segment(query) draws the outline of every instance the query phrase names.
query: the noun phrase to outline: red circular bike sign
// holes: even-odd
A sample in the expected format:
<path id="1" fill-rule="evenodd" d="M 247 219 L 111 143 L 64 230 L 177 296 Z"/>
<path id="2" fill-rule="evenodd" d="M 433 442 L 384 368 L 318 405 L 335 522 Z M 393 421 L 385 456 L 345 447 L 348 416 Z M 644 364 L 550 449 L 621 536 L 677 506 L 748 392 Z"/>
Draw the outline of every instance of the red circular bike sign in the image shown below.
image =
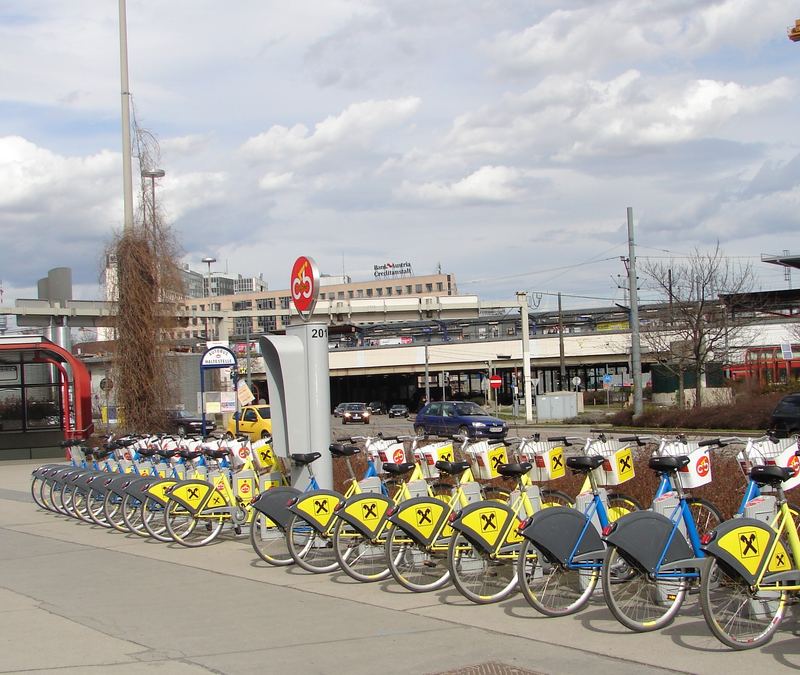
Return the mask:
<path id="1" fill-rule="evenodd" d="M 306 321 L 310 318 L 319 293 L 319 273 L 315 262 L 309 257 L 301 256 L 295 262 L 292 269 L 290 281 L 290 290 L 292 301 L 301 318 Z"/>
<path id="2" fill-rule="evenodd" d="M 709 474 L 710 468 L 710 462 L 708 456 L 704 455 L 699 458 L 696 464 L 696 471 L 700 477 L 704 477 Z"/>

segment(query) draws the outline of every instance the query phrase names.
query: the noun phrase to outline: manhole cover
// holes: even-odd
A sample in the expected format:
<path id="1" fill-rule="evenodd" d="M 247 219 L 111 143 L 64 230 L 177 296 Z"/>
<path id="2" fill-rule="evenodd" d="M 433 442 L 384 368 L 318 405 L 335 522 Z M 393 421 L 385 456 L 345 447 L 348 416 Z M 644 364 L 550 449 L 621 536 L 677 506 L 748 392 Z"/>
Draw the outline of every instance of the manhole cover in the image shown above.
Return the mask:
<path id="1" fill-rule="evenodd" d="M 545 675 L 537 671 L 533 671 L 506 664 L 494 662 L 486 662 L 488 663 L 479 664 L 465 667 L 454 670 L 446 671 L 434 674 L 435 675 Z"/>

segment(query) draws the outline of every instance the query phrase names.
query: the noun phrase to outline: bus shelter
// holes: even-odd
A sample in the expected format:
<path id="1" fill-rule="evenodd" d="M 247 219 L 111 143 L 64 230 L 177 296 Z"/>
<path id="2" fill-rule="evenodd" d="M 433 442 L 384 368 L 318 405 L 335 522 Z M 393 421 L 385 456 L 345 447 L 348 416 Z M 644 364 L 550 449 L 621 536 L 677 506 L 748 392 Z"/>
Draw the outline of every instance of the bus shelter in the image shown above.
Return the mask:
<path id="1" fill-rule="evenodd" d="M 85 439 L 93 433 L 90 375 L 84 364 L 64 348 L 41 336 L 8 335 L 0 338 L 0 459 L 15 459 L 53 456 L 61 453 L 60 442 L 66 439 Z"/>

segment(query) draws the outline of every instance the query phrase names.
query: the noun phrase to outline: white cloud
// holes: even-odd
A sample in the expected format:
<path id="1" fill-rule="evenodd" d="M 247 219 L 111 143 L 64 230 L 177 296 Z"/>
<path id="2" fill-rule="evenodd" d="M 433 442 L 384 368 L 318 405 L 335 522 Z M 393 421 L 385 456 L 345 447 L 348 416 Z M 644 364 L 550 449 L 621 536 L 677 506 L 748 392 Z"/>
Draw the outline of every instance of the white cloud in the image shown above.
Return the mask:
<path id="1" fill-rule="evenodd" d="M 261 189 L 265 191 L 272 191 L 284 188 L 291 184 L 294 174 L 291 172 L 286 172 L 282 173 L 268 173 L 263 175 L 260 179 L 258 184 Z"/>
<path id="2" fill-rule="evenodd" d="M 406 180 L 396 192 L 396 198 L 400 200 L 409 200 L 437 205 L 474 204 L 492 202 L 507 202 L 515 199 L 523 193 L 516 184 L 522 176 L 518 170 L 503 166 L 484 166 L 462 179 L 451 183 L 432 182 L 416 185 Z"/>
<path id="3" fill-rule="evenodd" d="M 520 73 L 534 71 L 542 72 L 565 71 L 596 72 L 610 63 L 621 61 L 640 64 L 662 60 L 693 58 L 734 45 L 739 49 L 748 48 L 777 35 L 776 28 L 786 22 L 786 4 L 780 0 L 727 0 L 687 2 L 650 2 L 646 0 L 616 0 L 608 2 L 593 2 L 575 9 L 556 9 L 522 30 L 501 32 L 487 43 L 487 50 L 501 69 Z"/>
<path id="4" fill-rule="evenodd" d="M 348 147 L 367 147 L 380 132 L 406 122 L 419 108 L 421 99 L 414 97 L 379 101 L 371 100 L 351 104 L 338 115 L 328 117 L 315 125 L 312 132 L 302 123 L 290 127 L 275 125 L 267 131 L 249 139 L 242 146 L 243 155 L 251 159 L 287 162 L 294 166 L 301 166 L 316 161 L 326 154 Z"/>

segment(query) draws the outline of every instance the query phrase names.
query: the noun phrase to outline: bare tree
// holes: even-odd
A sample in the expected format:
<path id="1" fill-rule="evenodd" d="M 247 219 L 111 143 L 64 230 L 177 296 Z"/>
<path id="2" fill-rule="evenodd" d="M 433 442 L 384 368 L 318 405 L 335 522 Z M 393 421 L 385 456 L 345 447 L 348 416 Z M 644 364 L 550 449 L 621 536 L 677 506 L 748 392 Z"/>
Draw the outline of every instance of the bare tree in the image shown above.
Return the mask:
<path id="1" fill-rule="evenodd" d="M 130 431 L 141 430 L 157 430 L 163 426 L 173 378 L 166 358 L 178 303 L 184 295 L 183 283 L 178 264 L 178 248 L 171 230 L 165 223 L 153 195 L 148 193 L 149 183 L 143 178 L 135 226 L 117 236 L 110 246 L 110 258 L 116 261 L 116 287 L 114 294 L 118 300 L 115 325 L 116 343 L 112 369 L 117 387 L 117 402 L 123 409 L 123 427 Z M 142 172 L 156 167 L 159 153 L 157 141 L 153 135 L 137 127 L 134 122 L 136 155 Z"/>
<path id="2" fill-rule="evenodd" d="M 701 381 L 708 362 L 715 356 L 726 355 L 730 344 L 740 337 L 748 324 L 747 317 L 735 312 L 719 297 L 750 292 L 755 284 L 751 264 L 741 264 L 723 256 L 718 243 L 712 252 L 703 253 L 696 249 L 688 258 L 666 262 L 656 260 L 647 262 L 642 269 L 649 286 L 664 298 L 666 309 L 660 318 L 643 327 L 642 340 L 659 363 L 677 376 L 679 384 L 678 402 L 681 407 L 685 402 L 685 374 L 692 371 L 695 375 L 695 406 L 702 406 Z"/>

